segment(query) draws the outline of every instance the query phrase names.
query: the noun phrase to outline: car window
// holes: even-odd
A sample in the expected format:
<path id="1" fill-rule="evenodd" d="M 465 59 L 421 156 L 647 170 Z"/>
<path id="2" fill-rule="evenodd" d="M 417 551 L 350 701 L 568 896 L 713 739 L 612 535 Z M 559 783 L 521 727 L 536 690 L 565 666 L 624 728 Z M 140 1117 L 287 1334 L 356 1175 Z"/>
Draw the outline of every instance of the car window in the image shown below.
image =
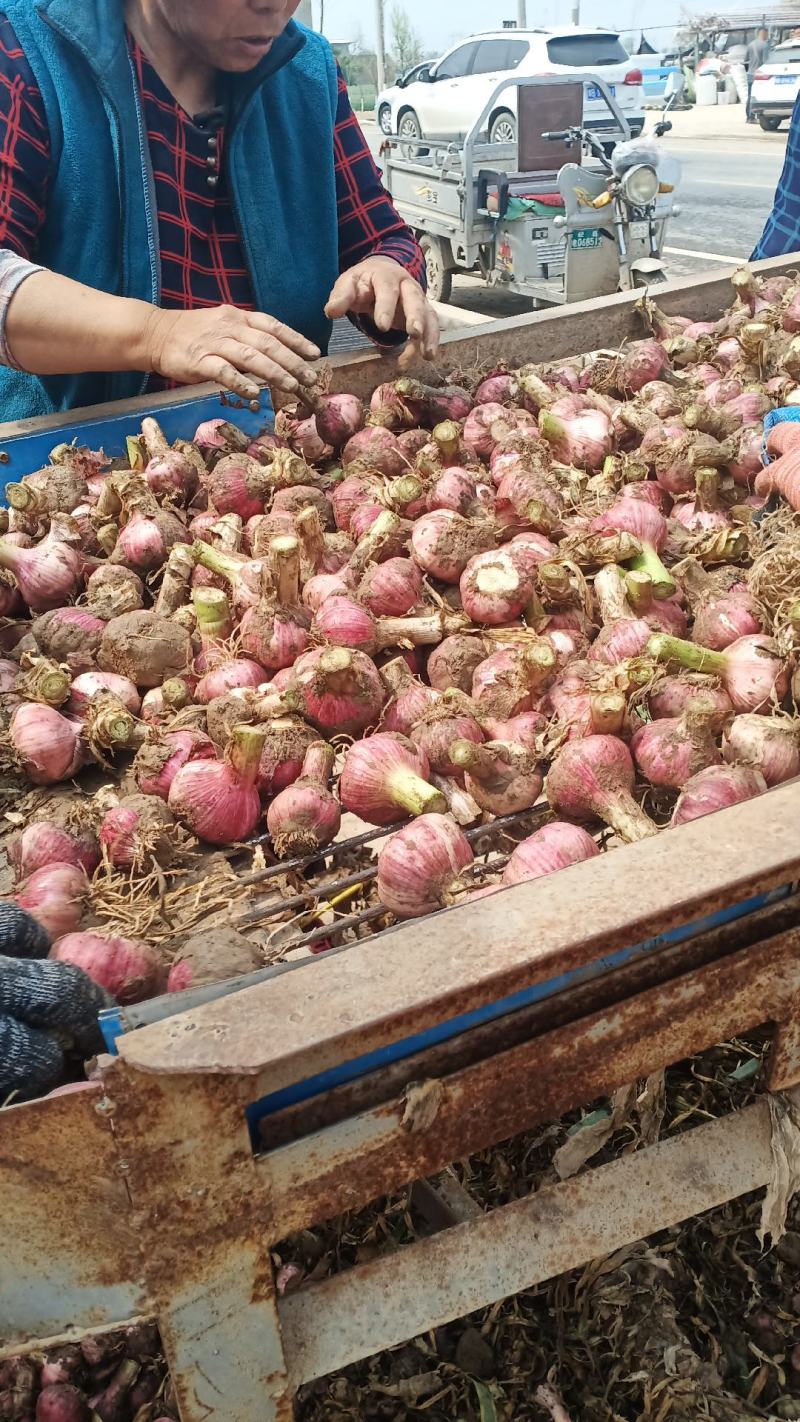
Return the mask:
<path id="1" fill-rule="evenodd" d="M 568 35 L 547 39 L 547 49 L 550 63 L 588 69 L 601 65 L 623 64 L 630 58 L 618 35 L 611 34 L 583 34 L 581 35 Z"/>
<path id="2" fill-rule="evenodd" d="M 768 63 L 773 64 L 791 63 L 792 64 L 800 62 L 800 46 L 793 48 L 775 50 L 768 57 Z"/>
<path id="3" fill-rule="evenodd" d="M 529 48 L 528 42 L 503 38 L 483 41 L 478 43 L 471 71 L 472 74 L 486 74 L 511 70 L 517 67 L 528 52 Z"/>
<path id="4" fill-rule="evenodd" d="M 463 77 L 469 73 L 474 54 L 477 46 L 474 42 L 460 47 L 444 59 L 436 68 L 435 75 L 436 79 L 449 79 Z"/>

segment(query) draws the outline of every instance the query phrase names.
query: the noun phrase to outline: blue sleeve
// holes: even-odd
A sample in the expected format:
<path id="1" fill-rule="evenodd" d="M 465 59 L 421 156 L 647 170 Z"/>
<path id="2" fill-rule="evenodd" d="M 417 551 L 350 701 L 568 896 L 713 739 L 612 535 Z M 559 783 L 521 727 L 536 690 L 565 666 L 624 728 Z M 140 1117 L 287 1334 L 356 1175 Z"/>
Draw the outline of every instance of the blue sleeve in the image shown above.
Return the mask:
<path id="1" fill-rule="evenodd" d="M 777 187 L 773 208 L 765 226 L 763 234 L 752 255 L 752 260 L 756 260 L 787 255 L 800 251 L 800 98 L 795 104 L 791 120 L 784 165 Z"/>

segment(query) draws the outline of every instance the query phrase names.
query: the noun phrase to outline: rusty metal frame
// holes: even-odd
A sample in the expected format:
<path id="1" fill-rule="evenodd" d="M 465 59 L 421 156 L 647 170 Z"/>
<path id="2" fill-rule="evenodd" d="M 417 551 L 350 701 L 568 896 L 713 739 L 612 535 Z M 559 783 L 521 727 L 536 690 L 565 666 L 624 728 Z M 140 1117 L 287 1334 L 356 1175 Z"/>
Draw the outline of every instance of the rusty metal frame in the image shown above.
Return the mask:
<path id="1" fill-rule="evenodd" d="M 0 1213 L 4 1221 L 6 1268 L 0 1278 L 0 1357 L 49 1338 L 72 1337 L 144 1315 L 159 1319 L 184 1421 L 289 1422 L 298 1384 L 766 1182 L 771 1163 L 765 1104 L 449 1229 L 389 1259 L 359 1267 L 280 1302 L 276 1297 L 269 1249 L 287 1234 L 374 1198 L 750 1026 L 775 1024 L 770 1088 L 786 1090 L 800 1082 L 800 904 L 796 895 L 766 903 L 748 915 L 672 942 L 593 981 L 411 1057 L 264 1122 L 264 1151 L 254 1152 L 245 1112 L 258 1094 L 326 1062 L 341 1060 L 360 1043 L 386 1041 L 468 1005 L 654 934 L 686 927 L 718 910 L 791 885 L 800 873 L 800 783 L 716 816 L 664 836 L 564 871 L 559 880 L 520 885 L 505 894 L 490 961 L 485 962 L 488 922 L 469 904 L 443 916 L 436 958 L 411 924 L 382 939 L 261 984 L 122 1038 L 120 1058 L 105 1065 L 102 1087 L 0 1112 Z M 436 1110 L 416 1126 L 407 1118 L 407 1087 L 418 1080 L 435 1081 Z M 697 865 L 691 884 L 679 880 L 687 861 Z M 38 1281 L 36 1267 L 51 1259 L 48 1276 Z M 355 970 L 370 979 L 354 994 Z"/>
<path id="2" fill-rule="evenodd" d="M 94 1088 L 0 1111 L 0 1357 L 144 1316 L 158 1318 L 184 1422 L 289 1422 L 298 1384 L 766 1183 L 771 1165 L 767 1102 L 485 1215 L 474 1215 L 389 1259 L 359 1267 L 278 1301 L 269 1249 L 288 1233 L 362 1204 L 740 1031 L 769 1022 L 774 1028 L 768 1087 L 800 1096 L 800 901 L 787 893 L 800 876 L 800 784 L 790 784 L 730 811 L 441 915 L 421 933 L 414 923 L 124 1036 Z M 546 355 L 621 340 L 633 321 L 631 298 L 504 326 L 495 339 L 513 360 Z M 696 318 L 720 309 L 723 280 L 690 282 L 673 301 Z M 324 1085 L 261 1119 L 255 1149 L 247 1114 L 253 1104 L 318 1077 Z M 605 971 L 541 1000 L 524 994 L 601 961 Z M 408 1114 L 408 1088 L 419 1081 L 432 1083 L 428 1119 Z M 325 1072 L 369 1055 L 370 1066 L 342 1084 L 324 1087 Z M 364 382 L 381 378 L 379 361 L 347 362 L 363 369 Z M 481 358 L 496 354 L 494 332 L 481 337 Z M 479 1013 L 500 1003 L 504 1012 L 489 1023 Z M 471 338 L 449 347 L 469 361 Z M 409 1040 L 423 1044 L 403 1057 L 393 1050 Z M 459 1030 L 439 1038 L 424 1036 L 454 1022 Z M 646 942 L 647 954 L 618 956 Z"/>

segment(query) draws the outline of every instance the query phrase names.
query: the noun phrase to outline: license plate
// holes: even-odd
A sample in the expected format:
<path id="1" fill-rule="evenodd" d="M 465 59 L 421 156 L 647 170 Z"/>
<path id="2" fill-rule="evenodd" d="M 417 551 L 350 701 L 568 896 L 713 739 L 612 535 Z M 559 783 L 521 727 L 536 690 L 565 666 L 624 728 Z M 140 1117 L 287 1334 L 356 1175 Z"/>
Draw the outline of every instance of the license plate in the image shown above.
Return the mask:
<path id="1" fill-rule="evenodd" d="M 589 85 L 587 91 L 587 96 L 590 101 L 597 101 L 604 97 L 598 87 L 594 85 Z M 612 97 L 616 97 L 616 86 L 613 84 L 607 86 Z"/>
<path id="2" fill-rule="evenodd" d="M 792 75 L 783 75 L 779 76 L 775 76 L 777 84 L 796 84 L 798 76 Z"/>
<path id="3" fill-rule="evenodd" d="M 630 224 L 629 231 L 631 240 L 646 240 L 649 236 L 649 223 L 645 221 L 637 221 Z"/>
<path id="4" fill-rule="evenodd" d="M 588 229 L 584 230 L 571 232 L 570 245 L 573 250 L 583 250 L 597 248 L 600 244 L 600 229 Z"/>

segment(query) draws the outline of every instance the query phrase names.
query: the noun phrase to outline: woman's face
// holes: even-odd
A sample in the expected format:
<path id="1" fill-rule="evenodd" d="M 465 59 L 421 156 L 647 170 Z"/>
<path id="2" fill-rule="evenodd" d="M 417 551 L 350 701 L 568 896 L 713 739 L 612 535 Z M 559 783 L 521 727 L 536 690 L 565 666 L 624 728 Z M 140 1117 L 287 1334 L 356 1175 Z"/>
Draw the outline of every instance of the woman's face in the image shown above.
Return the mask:
<path id="1" fill-rule="evenodd" d="M 167 26 L 181 41 L 188 51 L 204 63 L 222 71 L 236 73 L 246 72 L 257 66 L 297 10 L 300 0 L 156 0 Z"/>

